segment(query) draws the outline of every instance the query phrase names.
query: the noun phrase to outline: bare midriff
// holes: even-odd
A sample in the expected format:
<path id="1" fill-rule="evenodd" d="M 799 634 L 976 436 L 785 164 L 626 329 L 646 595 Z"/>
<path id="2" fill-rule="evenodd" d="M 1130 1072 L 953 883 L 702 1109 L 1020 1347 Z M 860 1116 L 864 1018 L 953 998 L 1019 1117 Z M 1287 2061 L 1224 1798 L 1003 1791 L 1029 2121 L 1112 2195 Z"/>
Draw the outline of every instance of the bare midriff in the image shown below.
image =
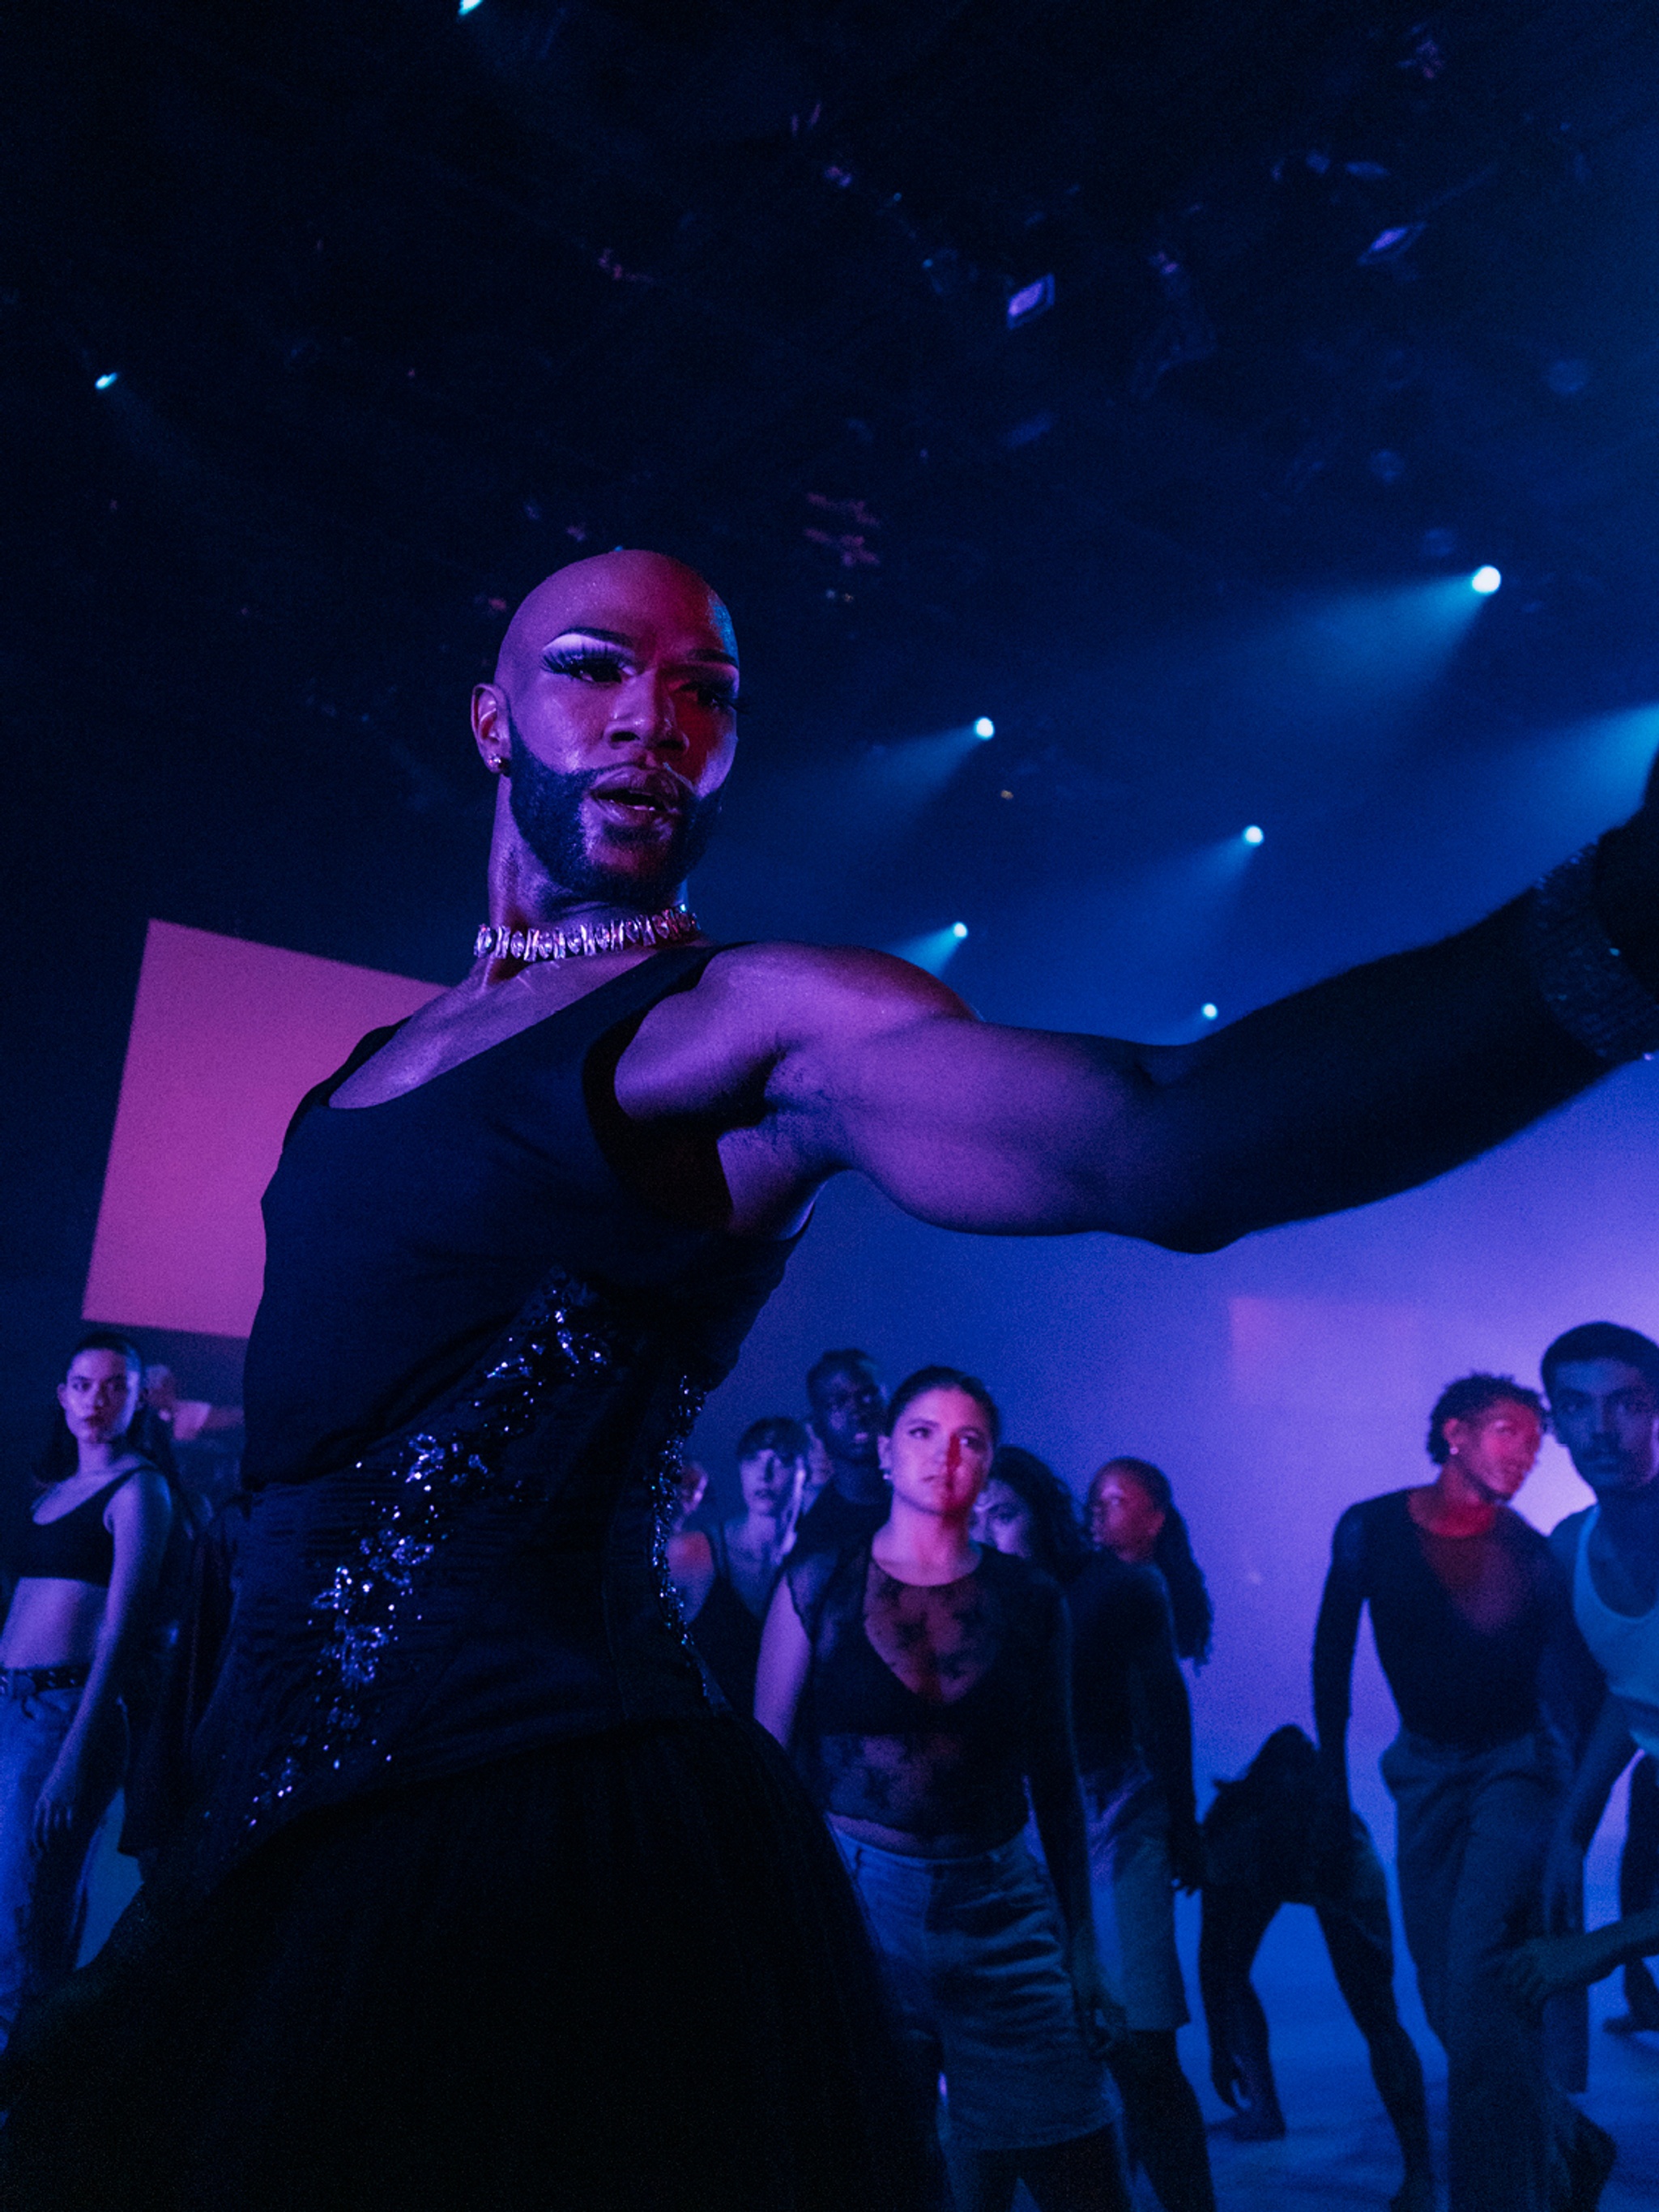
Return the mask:
<path id="1" fill-rule="evenodd" d="M 53 1577 L 25 1577 L 17 1583 L 0 1638 L 0 1668 L 47 1667 L 88 1664 L 94 1657 L 108 1597 L 106 1587 L 74 1579 Z"/>
<path id="2" fill-rule="evenodd" d="M 1012 1838 L 1006 1836 L 975 1834 L 957 1832 L 924 1836 L 893 1828 L 872 1820 L 830 1811 L 827 1816 L 830 1825 L 851 1841 L 866 1843 L 896 1855 L 921 1858 L 967 1858 L 1000 1848 Z"/>

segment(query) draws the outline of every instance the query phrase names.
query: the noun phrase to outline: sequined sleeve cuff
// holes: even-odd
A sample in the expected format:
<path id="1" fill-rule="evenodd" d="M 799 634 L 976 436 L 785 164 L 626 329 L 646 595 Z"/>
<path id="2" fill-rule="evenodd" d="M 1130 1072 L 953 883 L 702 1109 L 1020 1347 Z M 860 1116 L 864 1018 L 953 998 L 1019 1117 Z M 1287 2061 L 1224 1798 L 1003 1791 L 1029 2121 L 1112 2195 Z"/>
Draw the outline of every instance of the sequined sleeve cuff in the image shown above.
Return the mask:
<path id="1" fill-rule="evenodd" d="M 1545 1002 L 1563 1028 L 1610 1067 L 1659 1052 L 1659 1003 L 1638 979 L 1609 938 L 1595 904 L 1596 846 L 1591 843 L 1545 876 L 1529 895 L 1526 921 L 1527 952 L 1531 971 Z"/>

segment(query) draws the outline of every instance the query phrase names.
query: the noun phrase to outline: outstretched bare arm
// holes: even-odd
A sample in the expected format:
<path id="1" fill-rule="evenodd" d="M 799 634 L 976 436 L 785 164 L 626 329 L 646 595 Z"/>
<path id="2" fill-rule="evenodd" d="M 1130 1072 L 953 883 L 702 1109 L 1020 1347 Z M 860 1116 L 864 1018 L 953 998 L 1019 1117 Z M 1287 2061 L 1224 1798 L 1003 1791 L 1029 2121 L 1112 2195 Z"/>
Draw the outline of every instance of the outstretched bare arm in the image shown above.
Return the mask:
<path id="1" fill-rule="evenodd" d="M 882 954 L 791 945 L 744 947 L 714 963 L 694 993 L 657 1006 L 617 1067 L 617 1098 L 629 1116 L 689 1115 L 720 1127 L 738 1216 L 758 1220 L 846 1169 L 863 1172 L 906 1210 L 940 1226 L 1006 1235 L 1110 1231 L 1186 1250 L 1210 1250 L 1251 1231 L 1365 1203 L 1427 1180 L 1504 1139 L 1590 1085 L 1610 1065 L 1561 1026 L 1534 977 L 1524 899 L 1450 939 L 1361 967 L 1266 1007 L 1190 1048 L 1167 1048 L 985 1024 L 937 980 Z M 1659 870 L 1644 816 L 1603 842 L 1597 903 L 1605 929 L 1623 940 L 1624 969 L 1650 988 L 1659 980 Z"/>
<path id="2" fill-rule="evenodd" d="M 783 1099 L 815 1116 L 836 1164 L 861 1169 L 904 1208 L 944 1226 L 1009 1233 L 1109 1229 L 1185 1249 L 1212 1249 L 1253 1230 L 1361 1204 L 1426 1180 L 1503 1139 L 1573 1096 L 1605 1070 L 1559 1027 L 1536 994 L 1521 954 L 1519 915 L 1512 907 L 1453 940 L 1353 971 L 1263 1009 L 1190 1048 L 1170 1050 L 989 1027 L 940 1011 L 829 1054 L 806 1048 L 778 1071 Z"/>

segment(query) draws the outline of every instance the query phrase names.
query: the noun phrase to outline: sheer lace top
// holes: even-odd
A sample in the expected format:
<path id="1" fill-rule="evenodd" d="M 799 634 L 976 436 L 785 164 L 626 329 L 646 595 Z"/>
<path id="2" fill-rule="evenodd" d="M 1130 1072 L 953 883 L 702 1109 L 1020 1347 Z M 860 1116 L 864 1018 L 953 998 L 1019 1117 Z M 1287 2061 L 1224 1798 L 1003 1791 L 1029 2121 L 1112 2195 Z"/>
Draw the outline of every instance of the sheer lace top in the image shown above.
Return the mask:
<path id="1" fill-rule="evenodd" d="M 791 1596 L 812 1646 L 811 1664 L 796 1725 L 795 1753 L 819 1801 L 830 1813 L 903 1835 L 926 1851 L 950 1855 L 994 1847 L 1018 1832 L 1026 1819 L 1025 1773 L 1055 1755 L 1069 1758 L 1065 1618 L 1059 1586 L 1025 1562 L 987 1548 L 973 1572 L 945 1586 L 902 1584 L 880 1568 L 866 1544 L 838 1554 L 814 1553 L 788 1569 Z"/>

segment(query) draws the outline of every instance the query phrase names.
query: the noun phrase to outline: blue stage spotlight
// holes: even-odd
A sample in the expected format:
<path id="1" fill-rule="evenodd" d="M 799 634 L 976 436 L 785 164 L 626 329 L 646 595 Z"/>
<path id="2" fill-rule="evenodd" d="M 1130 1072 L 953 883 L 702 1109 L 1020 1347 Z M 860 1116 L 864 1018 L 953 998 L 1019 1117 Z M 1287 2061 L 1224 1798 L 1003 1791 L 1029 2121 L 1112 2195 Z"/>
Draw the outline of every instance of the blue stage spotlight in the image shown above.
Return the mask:
<path id="1" fill-rule="evenodd" d="M 967 924 L 958 922 L 885 948 L 893 954 L 936 975 L 940 975 L 969 933 Z"/>
<path id="2" fill-rule="evenodd" d="M 1479 595 L 1488 596 L 1498 591 L 1502 582 L 1501 572 L 1494 566 L 1488 564 L 1477 568 L 1469 580 L 1471 588 Z"/>
<path id="3" fill-rule="evenodd" d="M 118 381 L 118 372 L 112 371 L 102 374 L 94 379 L 94 389 L 100 391 L 108 390 Z"/>
<path id="4" fill-rule="evenodd" d="M 867 747 L 850 767 L 861 798 L 890 829 L 909 820 L 939 796 L 980 745 L 994 734 L 994 726 L 988 716 L 936 733 L 890 741 Z M 836 781 L 837 802 L 845 806 L 851 794 L 848 773 L 843 769 Z"/>
<path id="5" fill-rule="evenodd" d="M 482 0 L 459 0 L 458 14 L 461 16 L 465 16 L 472 12 L 482 4 Z"/>
<path id="6" fill-rule="evenodd" d="M 1206 1023 L 1212 1023 L 1218 1019 L 1218 1008 L 1215 1003 L 1206 1001 L 1200 1008 L 1200 1018 Z"/>
<path id="7" fill-rule="evenodd" d="M 1264 841 L 1265 833 L 1260 826 L 1253 824 L 1245 828 L 1242 834 L 1243 842 L 1253 847 L 1260 846 Z"/>

